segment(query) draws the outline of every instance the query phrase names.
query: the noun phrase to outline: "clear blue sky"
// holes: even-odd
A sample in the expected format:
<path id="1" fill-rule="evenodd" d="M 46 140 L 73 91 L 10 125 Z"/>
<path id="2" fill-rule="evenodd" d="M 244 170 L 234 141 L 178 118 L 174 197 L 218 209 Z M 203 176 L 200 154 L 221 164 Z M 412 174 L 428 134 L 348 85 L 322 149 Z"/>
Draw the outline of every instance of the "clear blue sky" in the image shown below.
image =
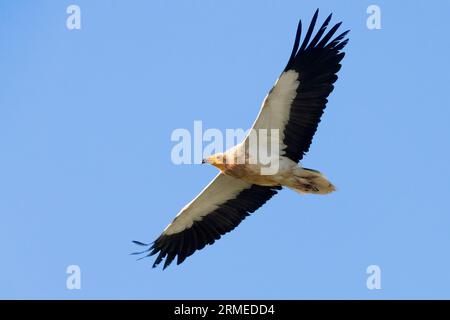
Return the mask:
<path id="1" fill-rule="evenodd" d="M 279 1 L 86 1 L 28 1 L 1 1 L 0 7 L 0 298 L 148 298 L 152 299 L 189 298 L 370 298 L 450 298 L 450 97 L 448 1 Z M 216 168 L 197 165 L 174 166 L 170 159 L 170 135 L 175 128 L 192 128 L 194 120 L 202 120 L 206 128 L 249 128 L 263 99 L 288 60 L 299 17 L 308 22 L 317 6 L 321 9 L 320 19 L 333 12 L 335 22 L 342 20 L 344 28 L 351 29 L 350 40 L 338 81 L 304 166 L 322 170 L 339 189 L 329 196 L 301 196 L 286 189 L 231 233 L 186 260 L 181 266 L 173 265 L 165 271 L 150 268 L 154 259 L 137 261 L 129 253 L 137 249 L 130 240 L 153 241 L 176 214 L 216 173 Z M 82 290 L 66 290 L 66 266 L 76 264 L 82 269 Z M 66 29 L 66 9 L 71 3 L 81 6 L 82 30 Z M 366 267 L 373 264 L 382 268 L 381 290 L 366 289 Z M 382 30 L 368 30 L 366 8 L 373 3 L 381 6 Z"/>

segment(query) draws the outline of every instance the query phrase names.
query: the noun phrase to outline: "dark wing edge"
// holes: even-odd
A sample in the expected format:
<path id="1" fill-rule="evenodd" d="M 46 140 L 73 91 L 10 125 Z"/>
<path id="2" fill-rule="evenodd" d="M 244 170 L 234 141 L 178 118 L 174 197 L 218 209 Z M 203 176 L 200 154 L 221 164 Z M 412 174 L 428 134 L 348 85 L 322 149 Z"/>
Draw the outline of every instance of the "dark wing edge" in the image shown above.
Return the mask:
<path id="1" fill-rule="evenodd" d="M 195 251 L 203 249 L 207 245 L 211 245 L 223 235 L 235 229 L 249 214 L 254 212 L 263 205 L 282 188 L 278 186 L 269 187 L 265 186 L 252 185 L 248 188 L 243 190 L 233 199 L 229 199 L 220 205 L 214 210 L 202 217 L 201 220 L 193 222 L 192 226 L 180 232 L 169 235 L 162 234 L 155 240 L 151 246 L 138 241 L 132 241 L 136 244 L 143 246 L 150 246 L 148 249 L 133 254 L 142 254 L 147 253 L 143 258 L 151 256 L 159 253 L 152 267 L 156 267 L 165 259 L 163 270 L 167 268 L 177 256 L 177 265 L 181 264 L 186 258 L 192 255 Z"/>
<path id="2" fill-rule="evenodd" d="M 341 67 L 340 63 L 345 54 L 342 50 L 348 42 L 348 38 L 345 38 L 349 30 L 342 33 L 332 39 L 342 22 L 337 23 L 325 34 L 332 16 L 330 13 L 312 40 L 313 31 L 317 20 L 319 10 L 317 8 L 301 45 L 300 44 L 302 29 L 301 21 L 299 22 L 292 52 L 284 71 L 294 70 L 298 75 L 299 84 L 296 96 L 291 105 L 289 119 L 284 129 L 284 140 L 283 138 L 285 156 L 298 163 L 308 151 L 327 103 L 327 98 L 334 88 L 333 84 L 338 79 L 337 74 Z"/>

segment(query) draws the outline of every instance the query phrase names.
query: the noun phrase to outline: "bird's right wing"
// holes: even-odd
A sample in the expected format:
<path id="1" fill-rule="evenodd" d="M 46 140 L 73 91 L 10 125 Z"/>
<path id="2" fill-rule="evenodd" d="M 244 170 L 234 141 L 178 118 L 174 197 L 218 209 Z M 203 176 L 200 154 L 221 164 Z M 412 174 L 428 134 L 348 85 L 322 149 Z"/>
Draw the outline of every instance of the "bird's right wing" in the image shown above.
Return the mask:
<path id="1" fill-rule="evenodd" d="M 159 253 L 153 265 L 154 268 L 165 258 L 164 269 L 178 256 L 177 264 L 182 263 L 186 258 L 207 245 L 213 243 L 226 233 L 232 230 L 247 216 L 255 211 L 273 196 L 282 187 L 269 187 L 254 185 L 227 175 L 219 173 L 197 197 L 182 209 L 176 217 L 156 240 L 149 249 L 140 253 L 149 252 L 148 256 Z M 144 244 L 134 241 L 138 244 Z"/>

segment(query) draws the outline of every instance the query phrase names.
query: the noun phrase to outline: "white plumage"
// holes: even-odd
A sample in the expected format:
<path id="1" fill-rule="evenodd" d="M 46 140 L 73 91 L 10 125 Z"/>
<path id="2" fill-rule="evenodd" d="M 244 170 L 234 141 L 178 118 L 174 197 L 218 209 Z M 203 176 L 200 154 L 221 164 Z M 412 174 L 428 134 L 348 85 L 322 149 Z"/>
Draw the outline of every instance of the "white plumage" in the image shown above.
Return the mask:
<path id="1" fill-rule="evenodd" d="M 164 269 L 178 256 L 178 265 L 196 251 L 214 242 L 224 234 L 232 230 L 247 216 L 259 208 L 283 187 L 287 187 L 301 193 L 326 194 L 336 189 L 319 171 L 303 168 L 298 164 L 309 148 L 327 103 L 327 97 L 332 91 L 344 55 L 341 51 L 349 41 L 345 38 L 347 31 L 333 38 L 341 23 L 336 24 L 325 33 L 331 18 L 330 14 L 313 37 L 313 33 L 318 15 L 317 9 L 301 44 L 302 25 L 300 20 L 291 56 L 287 64 L 274 86 L 264 100 L 257 118 L 251 129 L 258 134 L 264 130 L 268 135 L 268 140 L 277 136 L 277 170 L 272 174 L 262 174 L 263 165 L 259 162 L 255 163 L 248 160 L 255 156 L 249 147 L 251 141 L 250 135 L 240 144 L 224 153 L 215 154 L 204 161 L 217 167 L 221 171 L 199 195 L 182 209 L 171 223 L 147 250 L 149 256 L 159 253 L 153 266 L 157 266 L 165 258 Z M 232 161 L 236 155 L 245 155 L 245 162 Z M 134 243 L 145 245 L 139 242 Z"/>

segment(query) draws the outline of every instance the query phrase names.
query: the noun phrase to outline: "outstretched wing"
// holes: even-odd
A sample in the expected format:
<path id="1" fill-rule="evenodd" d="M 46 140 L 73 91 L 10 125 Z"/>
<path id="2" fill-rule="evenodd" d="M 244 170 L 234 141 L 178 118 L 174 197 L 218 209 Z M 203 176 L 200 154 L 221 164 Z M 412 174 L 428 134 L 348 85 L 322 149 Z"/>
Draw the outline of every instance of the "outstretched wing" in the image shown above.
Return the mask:
<path id="1" fill-rule="evenodd" d="M 165 257 L 164 270 L 178 255 L 177 264 L 181 263 L 196 251 L 202 249 L 208 244 L 212 244 L 226 233 L 232 230 L 247 216 L 255 211 L 273 196 L 282 187 L 269 187 L 254 185 L 221 173 L 220 172 L 211 182 L 195 199 L 183 208 L 172 222 L 156 240 L 150 248 L 140 253 L 148 253 L 147 257 L 159 253 L 153 265 L 155 268 Z M 145 245 L 145 244 L 135 241 L 138 244 Z"/>
<path id="2" fill-rule="evenodd" d="M 285 156 L 296 162 L 300 161 L 309 148 L 327 103 L 327 98 L 334 88 L 333 84 L 337 79 L 337 73 L 341 67 L 340 63 L 344 56 L 342 50 L 349 40 L 345 38 L 349 30 L 333 38 L 341 23 L 336 24 L 325 34 L 331 18 L 330 14 L 312 39 L 313 32 L 318 16 L 318 9 L 315 13 L 301 45 L 300 44 L 302 29 L 301 20 L 299 23 L 292 53 L 286 67 L 274 86 L 264 100 L 259 114 L 253 126 L 256 131 L 260 129 L 267 129 L 270 136 L 271 129 L 279 129 L 280 154 Z"/>

